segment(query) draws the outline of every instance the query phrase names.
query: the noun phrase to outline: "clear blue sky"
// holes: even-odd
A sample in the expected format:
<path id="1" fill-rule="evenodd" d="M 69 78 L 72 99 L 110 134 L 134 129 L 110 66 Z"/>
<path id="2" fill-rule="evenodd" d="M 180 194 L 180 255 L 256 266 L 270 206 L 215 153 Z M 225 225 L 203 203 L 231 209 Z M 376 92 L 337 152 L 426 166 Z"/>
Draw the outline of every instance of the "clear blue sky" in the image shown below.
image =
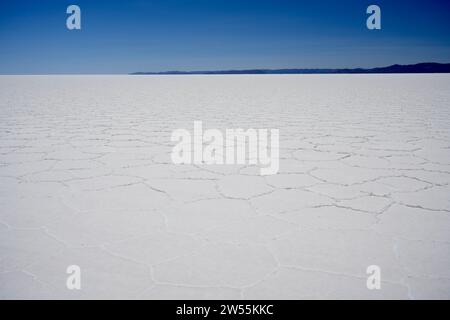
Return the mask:
<path id="1" fill-rule="evenodd" d="M 375 1 L 355 0 L 290 1 L 285 0 L 101 0 L 0 0 L 0 74 L 94 73 L 127 73 L 137 71 L 242 69 L 257 68 L 375 67 L 397 63 L 404 64 L 420 62 L 450 62 L 450 0 L 379 0 Z M 382 31 L 371 31 L 366 28 L 366 7 L 371 4 L 378 4 L 382 11 Z M 70 31 L 66 27 L 66 7 L 71 4 L 79 5 L 82 12 L 82 29 Z"/>

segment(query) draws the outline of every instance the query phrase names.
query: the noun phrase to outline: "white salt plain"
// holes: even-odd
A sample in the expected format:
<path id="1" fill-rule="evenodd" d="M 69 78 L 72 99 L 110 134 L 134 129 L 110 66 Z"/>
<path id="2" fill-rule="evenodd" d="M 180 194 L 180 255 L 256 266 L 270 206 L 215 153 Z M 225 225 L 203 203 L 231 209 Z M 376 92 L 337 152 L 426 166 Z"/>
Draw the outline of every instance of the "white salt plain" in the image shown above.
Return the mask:
<path id="1" fill-rule="evenodd" d="M 0 298 L 76 299 L 117 298 L 158 299 L 380 299 L 450 299 L 450 75 L 358 75 L 120 76 L 0 76 Z M 171 164 L 171 130 L 182 128 L 192 130 L 194 120 L 201 120 L 206 128 L 275 128 L 280 130 L 280 172 L 276 175 L 260 177 L 258 167 L 216 165 L 204 166 Z M 377 264 L 381 269 L 381 290 L 367 290 L 366 267 Z M 81 290 L 68 290 L 66 269 L 70 264 L 81 267 Z"/>

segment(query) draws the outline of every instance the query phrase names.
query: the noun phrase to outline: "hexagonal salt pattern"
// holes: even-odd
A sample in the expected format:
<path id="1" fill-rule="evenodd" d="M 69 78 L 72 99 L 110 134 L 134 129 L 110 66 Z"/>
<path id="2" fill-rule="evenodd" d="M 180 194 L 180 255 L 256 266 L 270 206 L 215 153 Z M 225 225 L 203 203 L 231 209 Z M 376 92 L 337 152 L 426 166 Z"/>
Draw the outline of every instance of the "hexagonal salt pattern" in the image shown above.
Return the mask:
<path id="1" fill-rule="evenodd" d="M 7 299 L 302 299 L 446 299 L 450 298 L 450 75 L 229 75 L 214 76 L 0 76 L 0 299 Z M 171 162 L 171 131 L 181 128 L 192 130 L 194 120 L 203 121 L 204 128 L 271 128 L 280 130 L 280 166 L 278 175 L 259 176 L 259 168 L 248 165 L 176 165 Z M 71 264 L 81 267 L 81 290 L 69 290 L 66 285 L 69 275 L 66 270 Z M 381 290 L 367 290 L 368 265 L 381 267 Z"/>

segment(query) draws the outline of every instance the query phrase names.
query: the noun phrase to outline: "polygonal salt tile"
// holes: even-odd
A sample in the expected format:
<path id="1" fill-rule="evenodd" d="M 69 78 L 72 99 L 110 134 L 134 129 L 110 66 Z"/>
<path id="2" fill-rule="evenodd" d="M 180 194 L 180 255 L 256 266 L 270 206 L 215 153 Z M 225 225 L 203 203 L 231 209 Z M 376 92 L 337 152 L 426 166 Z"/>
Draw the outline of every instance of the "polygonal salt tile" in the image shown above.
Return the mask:
<path id="1" fill-rule="evenodd" d="M 78 170 L 87 169 L 94 169 L 98 171 L 102 171 L 102 164 L 100 163 L 96 160 L 83 159 L 79 159 L 77 160 L 68 160 L 60 161 L 56 162 L 54 166 L 53 165 L 52 170 L 57 171 L 74 170 L 74 171 Z"/>
<path id="2" fill-rule="evenodd" d="M 78 191 L 64 197 L 63 200 L 65 204 L 79 211 L 101 211 L 108 210 L 115 211 L 119 210 L 128 211 L 146 211 L 161 208 L 165 206 L 169 203 L 169 198 L 164 192 L 155 190 L 143 184 L 137 184 L 135 185 L 123 186 L 112 188 L 107 190 L 91 191 Z"/>
<path id="3" fill-rule="evenodd" d="M 401 262 L 408 274 L 414 277 L 435 278 L 450 278 L 450 270 L 448 267 L 450 264 L 450 244 L 447 242 L 427 241 L 423 240 L 419 241 L 397 240 L 396 251 Z"/>
<path id="4" fill-rule="evenodd" d="M 412 240 L 428 240 L 450 242 L 450 215 L 447 213 L 430 211 L 418 208 L 414 208 L 398 205 L 395 204 L 383 213 L 380 217 L 379 223 L 374 226 L 374 230 L 380 233 L 388 234 L 392 236 L 404 238 Z"/>
<path id="5" fill-rule="evenodd" d="M 378 235 L 377 233 L 365 230 L 343 230 L 305 229 L 301 229 L 299 232 L 290 234 L 279 239 L 272 241 L 271 245 L 271 249 L 282 265 L 291 266 L 296 266 L 301 268 L 324 271 L 362 277 L 366 277 L 366 270 L 369 265 L 379 265 L 384 275 L 383 279 L 387 281 L 396 282 L 400 282 L 403 277 L 403 271 L 394 253 L 393 241 L 388 237 Z"/>
<path id="6" fill-rule="evenodd" d="M 442 185 L 449 184 L 450 182 L 450 173 L 438 171 L 413 170 L 409 170 L 404 173 L 408 175 L 408 176 L 416 178 L 426 182 L 438 185 Z"/>
<path id="7" fill-rule="evenodd" d="M 66 298 L 101 299 L 125 299 L 132 298 L 137 294 L 152 285 L 150 269 L 144 265 L 114 256 L 98 248 L 80 248 L 78 249 L 68 249 L 63 251 L 26 268 L 26 270 L 42 281 L 50 285 L 57 290 L 57 295 Z M 80 278 L 81 290 L 69 290 L 66 285 L 68 277 L 67 268 L 73 265 L 80 267 Z"/>
<path id="8" fill-rule="evenodd" d="M 41 160 L 39 161 L 28 162 L 20 163 L 16 163 L 4 166 L 0 166 L 0 176 L 11 177 L 20 177 L 28 174 L 35 173 L 41 171 L 50 170 L 55 163 L 55 160 Z"/>
<path id="9" fill-rule="evenodd" d="M 351 199 L 359 197 L 365 195 L 361 191 L 359 185 L 353 186 L 345 186 L 337 184 L 323 183 L 322 184 L 318 184 L 307 187 L 307 190 L 335 199 Z"/>
<path id="10" fill-rule="evenodd" d="M 356 211 L 350 209 L 333 206 L 324 206 L 326 207 L 312 208 L 306 208 L 288 212 L 278 215 L 283 219 L 297 224 L 302 228 L 333 229 L 368 229 L 377 222 L 375 215 Z"/>
<path id="11" fill-rule="evenodd" d="M 35 198 L 45 199 L 50 198 L 58 198 L 57 200 L 61 199 L 63 195 L 67 195 L 71 191 L 62 184 L 58 182 L 47 182 L 43 181 L 35 182 L 31 182 L 23 180 L 17 181 L 19 180 L 14 181 L 8 180 L 6 181 L 5 185 L 1 185 L 5 178 L 1 178 L 0 181 L 0 199 L 4 198 L 8 201 L 14 201 L 8 198 L 18 199 Z"/>
<path id="12" fill-rule="evenodd" d="M 265 177 L 268 184 L 276 188 L 300 188 L 312 186 L 323 182 L 307 174 L 277 174 Z"/>
<path id="13" fill-rule="evenodd" d="M 253 197 L 271 192 L 273 189 L 265 183 L 264 177 L 258 176 L 232 175 L 221 178 L 217 183 L 219 191 L 226 197 L 240 199 L 249 199 Z"/>
<path id="14" fill-rule="evenodd" d="M 292 300 L 305 299 L 403 299 L 407 299 L 407 288 L 403 286 L 386 283 L 381 283 L 381 290 L 369 290 L 366 285 L 366 277 L 359 278 L 350 276 L 323 272 L 319 270 L 302 270 L 282 267 L 280 270 L 274 273 L 256 285 L 248 288 L 244 290 L 244 299 L 261 299 L 265 300 L 280 299 Z"/>
<path id="15" fill-rule="evenodd" d="M 210 180 L 182 179 L 152 179 L 145 183 L 158 190 L 161 190 L 167 193 L 172 199 L 180 201 L 189 202 L 204 199 L 217 198 L 221 195 L 217 192 L 215 182 Z"/>
<path id="16" fill-rule="evenodd" d="M 431 186 L 431 184 L 426 182 L 421 181 L 413 178 L 407 177 L 387 177 L 377 180 L 378 183 L 386 185 L 396 191 L 407 192 L 411 192 L 419 190 Z"/>
<path id="17" fill-rule="evenodd" d="M 310 192 L 294 189 L 288 190 L 276 190 L 269 194 L 254 198 L 250 200 L 253 205 L 259 213 L 266 214 L 271 214 L 285 212 L 303 208 L 333 204 L 329 198 Z"/>
<path id="18" fill-rule="evenodd" d="M 199 236 L 209 241 L 241 244 L 258 243 L 265 243 L 265 242 L 276 238 L 284 234 L 292 232 L 297 229 L 297 226 L 291 223 L 268 216 L 255 216 L 257 217 L 246 218 L 242 220 L 223 224 L 209 230 L 199 233 Z"/>
<path id="19" fill-rule="evenodd" d="M 64 183 L 75 190 L 97 190 L 110 188 L 130 185 L 135 184 L 142 181 L 142 179 L 135 177 L 116 175 L 106 175 L 102 176 L 98 176 L 82 179 L 78 179 L 70 181 Z"/>
<path id="20" fill-rule="evenodd" d="M 294 158 L 298 160 L 305 161 L 323 161 L 336 160 L 341 159 L 347 156 L 346 154 L 340 153 L 331 152 L 314 150 L 299 150 L 294 152 Z"/>
<path id="21" fill-rule="evenodd" d="M 416 155 L 427 160 L 431 162 L 447 164 L 449 164 L 450 160 L 450 151 L 448 143 L 447 144 L 444 148 L 441 148 L 437 146 L 429 145 L 422 149 L 415 152 Z"/>
<path id="22" fill-rule="evenodd" d="M 164 229 L 165 225 L 165 221 L 162 214 L 152 210 L 144 211 L 120 210 L 97 210 L 95 211 L 83 212 L 49 222 L 47 226 L 48 232 L 71 246 L 86 246 L 99 245 L 111 242 L 144 235 Z"/>
<path id="23" fill-rule="evenodd" d="M 26 197 L 24 198 L 18 197 L 14 194 L 7 198 L 0 198 L 0 220 L 15 228 L 39 228 L 47 226 L 50 222 L 60 218 L 69 217 L 75 213 L 72 210 L 61 202 L 58 198 L 52 197 Z"/>
<path id="24" fill-rule="evenodd" d="M 390 162 L 390 166 L 393 168 L 402 169 L 415 169 L 426 163 L 426 162 L 427 161 L 422 158 L 413 155 L 413 154 L 410 154 L 406 155 L 390 155 L 383 158 L 387 160 Z"/>
<path id="25" fill-rule="evenodd" d="M 346 185 L 365 182 L 371 180 L 384 176 L 392 175 L 392 171 L 376 169 L 361 168 L 355 167 L 349 167 L 347 168 L 342 168 L 338 170 L 331 168 L 320 169 L 315 170 L 311 173 L 313 176 L 323 180 L 327 182 Z"/>
<path id="26" fill-rule="evenodd" d="M 173 232 L 194 233 L 200 232 L 218 226 L 235 221 L 241 222 L 244 218 L 254 216 L 255 214 L 254 210 L 243 200 L 226 199 L 213 199 L 211 200 L 203 200 L 174 207 L 167 208 L 166 214 L 168 223 L 168 229 Z"/>
<path id="27" fill-rule="evenodd" d="M 130 259 L 136 261 L 151 265 L 173 259 L 180 256 L 186 255 L 202 246 L 203 242 L 193 237 L 186 235 L 163 232 L 158 232 L 147 236 L 135 237 L 122 241 L 109 244 L 105 247 L 111 252 Z"/>
<path id="28" fill-rule="evenodd" d="M 372 213 L 382 213 L 392 203 L 391 199 L 385 197 L 371 196 L 366 196 L 358 198 L 349 200 L 340 200 L 336 202 L 336 205 L 350 208 L 356 210 Z"/>
<path id="29" fill-rule="evenodd" d="M 450 186 L 436 186 L 431 188 L 411 193 L 396 193 L 392 195 L 394 200 L 403 204 L 415 207 L 419 207 L 432 210 L 440 210 L 450 212 Z"/>
<path id="30" fill-rule="evenodd" d="M 42 230 L 22 230 L 8 229 L 0 233 L 0 272 L 20 270 L 29 265 L 38 261 L 40 261 L 57 252 L 61 251 L 65 247 L 61 243 L 48 235 Z"/>
<path id="31" fill-rule="evenodd" d="M 312 162 L 307 162 L 301 161 L 294 159 L 280 159 L 279 170 L 279 174 L 288 173 L 288 174 L 293 173 L 305 173 L 310 170 L 314 168 L 316 165 Z"/>
<path id="32" fill-rule="evenodd" d="M 19 152 L 15 152 L 7 154 L 0 154 L 0 164 L 10 164 L 17 163 L 30 162 L 43 160 L 45 153 L 35 153 L 23 152 L 17 151 Z"/>
<path id="33" fill-rule="evenodd" d="M 70 147 L 59 147 L 53 151 L 46 154 L 46 159 L 55 160 L 79 160 L 94 159 L 100 157 L 97 155 L 83 152 L 76 148 Z"/>
<path id="34" fill-rule="evenodd" d="M 198 168 L 205 171 L 222 175 L 227 175 L 238 174 L 241 169 L 245 167 L 244 165 L 213 164 L 209 165 L 206 164 L 202 165 L 198 165 Z"/>
<path id="35" fill-rule="evenodd" d="M 162 164 L 140 165 L 134 166 L 124 160 L 124 163 L 116 164 L 108 164 L 110 168 L 121 167 L 118 169 L 114 169 L 117 174 L 133 176 L 150 180 L 158 178 L 169 178 L 175 176 L 170 166 Z M 129 167 L 123 167 L 127 165 Z"/>
<path id="36" fill-rule="evenodd" d="M 57 299 L 58 297 L 53 289 L 39 281 L 30 275 L 20 271 L 15 271 L 13 272 L 0 273 L 0 299 L 11 300 L 19 299 L 20 300 L 37 299 L 41 300 L 46 299 Z"/>
<path id="37" fill-rule="evenodd" d="M 352 155 L 352 156 L 346 158 L 341 161 L 351 166 L 355 166 L 369 168 L 389 168 L 391 165 L 389 161 L 385 159 L 377 157 L 373 157 L 356 155 Z"/>
<path id="38" fill-rule="evenodd" d="M 201 248 L 193 254 L 181 257 L 177 259 L 158 265 L 154 267 L 154 277 L 156 281 L 173 284 L 201 286 L 221 286 L 240 287 L 252 284 L 262 279 L 269 273 L 275 270 L 276 266 L 276 262 L 270 253 L 262 246 L 242 246 L 223 244 L 212 244 Z"/>

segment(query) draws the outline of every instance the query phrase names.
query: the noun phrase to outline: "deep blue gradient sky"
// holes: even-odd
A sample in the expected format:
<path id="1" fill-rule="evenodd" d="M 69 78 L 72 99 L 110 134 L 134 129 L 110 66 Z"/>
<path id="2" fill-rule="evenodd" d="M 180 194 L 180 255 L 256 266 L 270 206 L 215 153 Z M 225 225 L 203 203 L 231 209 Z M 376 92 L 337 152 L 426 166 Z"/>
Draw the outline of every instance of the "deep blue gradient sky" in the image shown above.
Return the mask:
<path id="1" fill-rule="evenodd" d="M 0 0 L 0 74 L 91 73 L 127 73 L 137 71 L 240 69 L 263 68 L 370 67 L 421 62 L 450 62 L 450 0 L 342 0 L 290 1 L 284 0 L 97 0 Z M 382 12 L 382 31 L 371 31 L 366 28 L 366 7 L 371 4 L 380 5 Z M 71 4 L 79 5 L 82 12 L 82 29 L 70 31 L 66 27 L 66 7 Z"/>

